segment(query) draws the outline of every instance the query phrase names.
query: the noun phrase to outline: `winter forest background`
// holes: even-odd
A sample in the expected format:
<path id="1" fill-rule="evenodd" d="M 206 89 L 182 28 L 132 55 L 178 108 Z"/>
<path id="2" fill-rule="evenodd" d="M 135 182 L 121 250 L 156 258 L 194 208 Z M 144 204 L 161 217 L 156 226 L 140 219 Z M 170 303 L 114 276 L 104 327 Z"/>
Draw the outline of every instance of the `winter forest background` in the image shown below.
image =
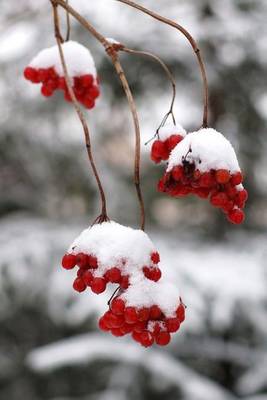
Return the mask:
<path id="1" fill-rule="evenodd" d="M 145 0 L 139 2 L 181 23 L 197 38 L 206 61 L 210 88 L 211 125 L 224 133 L 234 144 L 246 177 L 245 183 L 250 195 L 246 210 L 247 220 L 240 228 L 229 224 L 220 212 L 209 206 L 207 202 L 193 199 L 175 200 L 156 192 L 155 186 L 163 171 L 163 166 L 157 167 L 149 161 L 149 146 L 143 146 L 142 174 L 148 218 L 148 231 L 162 255 L 162 269 L 180 288 L 187 307 L 187 320 L 168 348 L 143 349 L 128 339 L 117 339 L 99 332 L 97 322 L 98 314 L 105 309 L 108 295 L 94 296 L 89 291 L 79 295 L 72 290 L 72 275 L 60 268 L 60 260 L 69 244 L 82 229 L 88 226 L 98 212 L 98 199 L 86 156 L 82 130 L 72 107 L 62 100 L 61 92 L 48 100 L 40 96 L 38 86 L 29 84 L 22 76 L 23 68 L 41 48 L 54 44 L 51 8 L 48 0 L 21 0 L 17 2 L 1 1 L 0 30 L 1 111 L 0 116 L 0 286 L 0 398 L 14 400 L 146 400 L 166 399 L 171 400 L 267 400 L 267 394 L 267 207 L 266 146 L 267 100 L 266 83 L 267 61 L 267 2 L 263 0 L 164 0 L 159 1 Z M 133 151 L 134 140 L 131 119 L 121 87 L 110 62 L 99 45 L 72 20 L 72 38 L 91 48 L 96 61 L 102 88 L 101 98 L 89 116 L 98 166 L 103 175 L 111 217 L 119 222 L 136 226 L 138 222 L 138 211 L 132 179 Z M 153 51 L 166 60 L 176 77 L 178 93 L 175 109 L 178 120 L 189 130 L 200 128 L 202 107 L 201 83 L 194 55 L 184 38 L 175 31 L 112 0 L 89 1 L 71 0 L 72 4 L 107 37 L 112 37 L 133 48 Z M 122 61 L 136 98 L 141 120 L 143 144 L 153 135 L 168 107 L 171 94 L 170 86 L 160 68 L 152 62 L 135 56 L 123 55 Z"/>

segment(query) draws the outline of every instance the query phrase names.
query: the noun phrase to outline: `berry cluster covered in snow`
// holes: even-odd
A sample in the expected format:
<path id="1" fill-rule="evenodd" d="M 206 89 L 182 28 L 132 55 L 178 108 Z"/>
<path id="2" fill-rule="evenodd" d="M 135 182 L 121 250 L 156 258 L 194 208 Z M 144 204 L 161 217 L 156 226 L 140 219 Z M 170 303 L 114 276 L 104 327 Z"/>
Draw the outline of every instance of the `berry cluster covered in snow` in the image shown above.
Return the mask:
<path id="1" fill-rule="evenodd" d="M 242 184 L 243 178 L 237 159 L 235 152 L 231 144 L 222 134 L 211 128 L 206 128 L 195 132 L 189 133 L 176 145 L 169 156 L 167 170 L 163 177 L 159 182 L 158 186 L 158 190 L 169 194 L 174 197 L 180 197 L 192 194 L 204 199 L 208 199 L 212 205 L 219 208 L 226 214 L 229 221 L 235 224 L 239 224 L 243 222 L 245 216 L 243 211 L 248 195 Z"/>
<path id="2" fill-rule="evenodd" d="M 87 48 L 76 42 L 69 41 L 62 44 L 63 51 L 69 76 L 72 82 L 72 88 L 77 99 L 85 108 L 92 109 L 95 105 L 95 99 L 100 95 L 98 80 L 94 61 L 90 52 Z M 51 97 L 56 90 L 63 90 L 65 101 L 72 101 L 67 86 L 64 76 L 64 72 L 61 63 L 59 51 L 57 45 L 49 48 L 44 49 L 38 53 L 24 70 L 24 77 L 33 83 L 37 84 L 41 83 L 41 94 L 46 97 Z"/>
<path id="3" fill-rule="evenodd" d="M 161 281 L 161 271 L 158 266 L 160 257 L 153 244 L 144 232 L 120 225 L 114 222 L 106 222 L 93 226 L 83 231 L 70 247 L 67 254 L 62 258 L 62 266 L 66 269 L 72 269 L 77 266 L 77 275 L 72 286 L 77 292 L 82 292 L 89 287 L 94 293 L 99 294 L 104 292 L 108 283 L 114 283 L 119 285 L 119 292 L 110 304 L 110 308 L 99 321 L 100 329 L 111 332 L 114 336 L 122 336 L 131 333 L 134 340 L 147 347 L 155 343 L 162 345 L 168 344 L 170 340 L 170 334 L 176 332 L 184 318 L 184 308 L 177 290 L 173 285 Z"/>
<path id="4" fill-rule="evenodd" d="M 151 159 L 156 163 L 160 163 L 161 161 L 168 160 L 171 152 L 174 148 L 185 136 L 186 132 L 182 126 L 178 124 L 177 125 L 170 124 L 163 126 L 159 129 L 157 133 L 158 139 L 154 141 L 151 150 Z"/>

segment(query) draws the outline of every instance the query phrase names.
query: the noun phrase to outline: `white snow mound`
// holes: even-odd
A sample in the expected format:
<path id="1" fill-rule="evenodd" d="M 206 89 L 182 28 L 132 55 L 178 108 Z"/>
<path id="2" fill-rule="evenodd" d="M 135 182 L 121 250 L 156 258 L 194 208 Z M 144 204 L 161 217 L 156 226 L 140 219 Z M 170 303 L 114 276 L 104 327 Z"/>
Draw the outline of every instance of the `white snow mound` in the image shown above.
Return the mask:
<path id="1" fill-rule="evenodd" d="M 170 155 L 167 172 L 171 171 L 174 166 L 181 165 L 184 157 L 190 162 L 194 162 L 196 166 L 202 173 L 210 170 L 224 169 L 229 170 L 230 173 L 234 173 L 240 171 L 240 169 L 235 152 L 230 142 L 220 133 L 214 129 L 210 128 L 205 128 L 198 131 L 187 134 L 183 140 L 173 149 Z M 189 152 L 190 148 L 192 152 Z"/>
<path id="2" fill-rule="evenodd" d="M 68 71 L 70 77 L 77 77 L 82 76 L 87 74 L 91 74 L 96 80 L 97 74 L 95 64 L 92 56 L 90 52 L 87 48 L 80 44 L 74 41 L 69 41 L 62 44 L 65 59 Z M 58 47 L 56 44 L 55 46 L 48 48 L 44 49 L 37 54 L 32 60 L 29 65 L 31 67 L 37 69 L 42 68 L 46 69 L 52 67 L 53 67 L 60 77 L 64 76 L 64 72 L 61 63 Z"/>
<path id="3" fill-rule="evenodd" d="M 109 267 L 117 267 L 124 272 L 126 272 L 135 279 L 140 280 L 142 268 L 145 266 L 153 265 L 150 258 L 151 254 L 156 251 L 155 247 L 145 232 L 118 224 L 118 223 L 112 221 L 94 225 L 83 231 L 74 241 L 67 252 L 74 254 L 83 253 L 93 255 L 97 257 L 99 267 L 96 271 L 95 276 L 102 276 Z M 125 260 L 125 266 L 123 262 Z"/>
<path id="4" fill-rule="evenodd" d="M 158 132 L 160 141 L 164 141 L 167 140 L 170 136 L 175 135 L 179 135 L 183 137 L 187 136 L 186 135 L 186 130 L 178 123 L 175 124 L 177 125 L 171 124 L 167 124 L 161 127 Z"/>

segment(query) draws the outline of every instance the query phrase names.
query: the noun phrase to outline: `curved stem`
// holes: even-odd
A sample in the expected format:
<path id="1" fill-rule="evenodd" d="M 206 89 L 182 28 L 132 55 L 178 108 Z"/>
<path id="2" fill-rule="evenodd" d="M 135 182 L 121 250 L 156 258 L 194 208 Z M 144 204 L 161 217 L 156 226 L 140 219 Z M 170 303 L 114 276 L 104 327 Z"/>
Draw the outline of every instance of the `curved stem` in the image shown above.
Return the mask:
<path id="1" fill-rule="evenodd" d="M 124 47 L 121 45 L 111 44 L 108 40 L 95 29 L 90 23 L 68 4 L 63 0 L 50 0 L 55 8 L 58 4 L 67 11 L 86 29 L 103 45 L 107 53 L 110 57 L 123 86 L 130 107 L 134 122 L 136 142 L 135 145 L 134 177 L 134 181 L 137 195 L 140 207 L 141 219 L 141 229 L 144 230 L 145 224 L 145 212 L 143 199 L 140 184 L 140 130 L 137 112 L 133 97 L 127 80 L 123 70 L 117 56 L 117 51 Z"/>
<path id="2" fill-rule="evenodd" d="M 62 66 L 69 94 L 73 103 L 77 114 L 83 127 L 87 152 L 90 164 L 94 174 L 98 187 L 102 204 L 101 214 L 96 221 L 101 223 L 108 220 L 105 195 L 100 178 L 97 171 L 92 152 L 90 136 L 89 129 L 84 116 L 79 105 L 72 88 L 72 83 L 68 71 L 62 47 L 62 37 L 60 33 L 60 27 L 57 6 L 53 0 L 51 0 L 53 10 L 55 35 L 57 43 L 61 61 Z"/>
<path id="3" fill-rule="evenodd" d="M 161 22 L 173 27 L 178 30 L 186 37 L 193 49 L 196 55 L 197 59 L 200 69 L 203 83 L 203 95 L 204 101 L 203 118 L 203 122 L 202 127 L 208 127 L 208 85 L 207 78 L 204 61 L 203 61 L 201 53 L 196 42 L 189 32 L 185 28 L 179 24 L 152 11 L 130 0 L 116 0 L 119 2 L 123 3 L 140 11 L 144 13 Z"/>
<path id="4" fill-rule="evenodd" d="M 173 123 L 176 124 L 175 118 L 173 110 L 175 100 L 176 96 L 176 85 L 174 77 L 167 65 L 161 60 L 161 58 L 150 52 L 144 51 L 135 50 L 124 47 L 121 50 L 128 53 L 133 54 L 147 56 L 153 59 L 161 65 L 171 83 L 173 93 L 171 103 L 169 110 L 163 119 L 163 120 L 161 124 L 161 127 L 164 120 L 164 124 L 165 123 L 168 116 L 172 114 Z"/>
<path id="5" fill-rule="evenodd" d="M 133 96 L 124 72 L 118 57 L 118 53 L 113 51 L 107 51 L 111 58 L 114 66 L 121 82 L 128 101 L 132 116 L 135 129 L 135 150 L 134 173 L 134 181 L 136 189 L 138 199 L 141 213 L 141 221 L 140 225 L 142 230 L 146 229 L 145 228 L 145 210 L 143 198 L 140 183 L 140 170 L 141 148 L 141 138 L 139 121 L 136 107 Z"/>
<path id="6" fill-rule="evenodd" d="M 70 37 L 71 26 L 70 23 L 70 16 L 68 11 L 66 9 L 66 20 L 67 28 L 66 37 L 65 41 L 69 41 Z M 67 5 L 69 4 L 69 0 L 65 0 Z"/>

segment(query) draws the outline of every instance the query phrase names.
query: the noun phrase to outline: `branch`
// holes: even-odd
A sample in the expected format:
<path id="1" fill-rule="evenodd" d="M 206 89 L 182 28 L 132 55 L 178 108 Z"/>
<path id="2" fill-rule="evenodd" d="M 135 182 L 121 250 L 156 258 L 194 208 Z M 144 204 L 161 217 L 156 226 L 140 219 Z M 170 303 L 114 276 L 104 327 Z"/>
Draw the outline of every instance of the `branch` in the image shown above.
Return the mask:
<path id="1" fill-rule="evenodd" d="M 207 78 L 204 61 L 203 61 L 201 53 L 195 40 L 191 35 L 184 27 L 177 23 L 154 12 L 130 0 L 116 0 L 119 2 L 123 3 L 144 13 L 161 22 L 173 27 L 182 33 L 186 38 L 189 42 L 193 50 L 196 55 L 200 69 L 201 74 L 203 83 L 203 97 L 204 101 L 203 118 L 203 122 L 202 127 L 208 127 L 208 85 Z"/>
<path id="2" fill-rule="evenodd" d="M 72 88 L 72 83 L 68 72 L 66 63 L 62 47 L 62 37 L 60 33 L 60 26 L 57 5 L 53 0 L 51 0 L 52 6 L 53 7 L 54 25 L 55 35 L 59 51 L 61 61 L 67 86 L 70 96 L 75 108 L 77 114 L 81 122 L 84 132 L 86 147 L 88 156 L 98 187 L 101 199 L 102 205 L 101 215 L 97 218 L 96 222 L 100 223 L 108 220 L 105 195 L 100 178 L 97 171 L 92 152 L 90 136 L 89 129 L 84 116 L 79 105 Z"/>
<path id="3" fill-rule="evenodd" d="M 141 229 L 144 230 L 145 224 L 145 212 L 142 194 L 140 184 L 140 141 L 141 143 L 140 134 L 140 130 L 138 116 L 134 100 L 127 80 L 124 72 L 118 59 L 117 54 L 118 50 L 122 49 L 124 47 L 122 45 L 112 44 L 101 34 L 83 17 L 75 10 L 68 4 L 63 0 L 50 0 L 55 8 L 58 4 L 67 11 L 88 31 L 100 42 L 105 49 L 111 60 L 113 64 L 124 89 L 133 118 L 135 130 L 135 149 L 134 172 L 134 181 L 139 204 L 140 205 L 141 223 Z"/>
<path id="4" fill-rule="evenodd" d="M 135 50 L 124 47 L 120 50 L 131 54 L 147 56 L 153 59 L 161 65 L 167 76 L 170 81 L 172 88 L 173 93 L 171 103 L 169 110 L 163 119 L 163 120 L 160 125 L 160 127 L 163 126 L 167 119 L 169 115 L 172 115 L 172 117 L 174 125 L 176 124 L 175 118 L 173 110 L 175 100 L 176 96 L 176 85 L 174 77 L 171 72 L 167 65 L 157 56 L 151 52 Z"/>

